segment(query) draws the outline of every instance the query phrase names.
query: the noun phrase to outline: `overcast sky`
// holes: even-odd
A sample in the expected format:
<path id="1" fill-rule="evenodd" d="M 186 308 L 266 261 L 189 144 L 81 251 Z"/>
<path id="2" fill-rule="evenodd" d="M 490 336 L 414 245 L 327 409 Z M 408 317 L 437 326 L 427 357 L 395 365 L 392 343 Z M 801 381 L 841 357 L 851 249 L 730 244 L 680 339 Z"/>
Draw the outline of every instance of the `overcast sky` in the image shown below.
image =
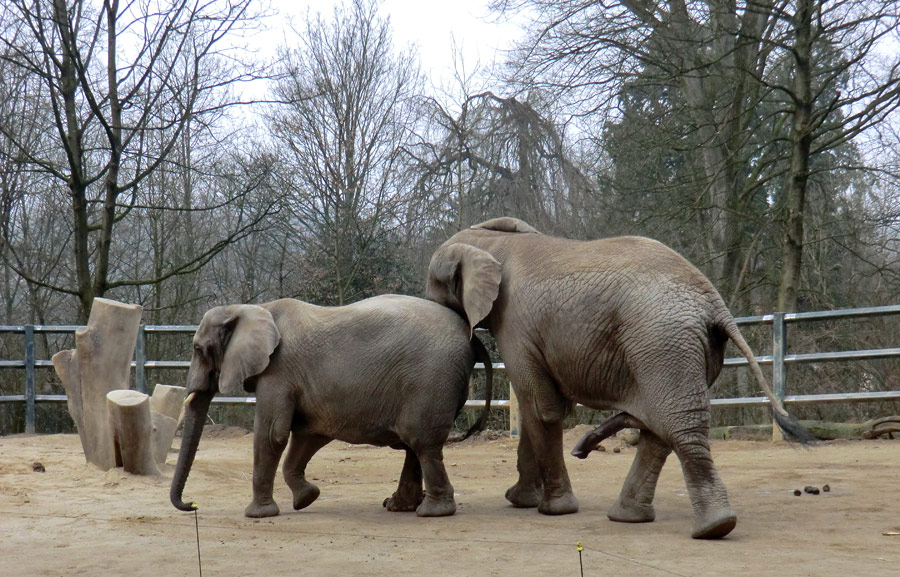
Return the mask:
<path id="1" fill-rule="evenodd" d="M 382 0 L 381 12 L 389 17 L 394 34 L 395 47 L 399 48 L 411 44 L 417 46 L 423 70 L 437 84 L 452 75 L 453 39 L 463 56 L 467 68 L 473 68 L 478 61 L 482 66 L 490 68 L 495 60 L 501 64 L 505 57 L 499 51 L 509 47 L 519 34 L 519 29 L 505 19 L 491 14 L 487 7 L 489 0 Z M 302 23 L 308 8 L 320 12 L 329 18 L 335 4 L 339 4 L 341 0 L 272 0 L 273 5 L 285 18 L 293 17 L 298 25 Z"/>

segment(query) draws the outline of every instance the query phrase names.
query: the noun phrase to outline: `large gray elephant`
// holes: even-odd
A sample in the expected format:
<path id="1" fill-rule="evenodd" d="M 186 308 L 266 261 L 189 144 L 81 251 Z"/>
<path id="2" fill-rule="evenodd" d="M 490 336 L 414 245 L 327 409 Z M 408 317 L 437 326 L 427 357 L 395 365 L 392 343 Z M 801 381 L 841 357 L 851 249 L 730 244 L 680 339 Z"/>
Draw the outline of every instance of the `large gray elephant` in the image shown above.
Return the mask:
<path id="1" fill-rule="evenodd" d="M 194 347 L 186 391 L 183 437 L 170 492 L 171 502 L 180 510 L 192 510 L 194 506 L 181 500 L 214 393 L 232 396 L 255 391 L 257 405 L 254 424 L 253 499 L 244 511 L 247 517 L 270 517 L 280 512 L 273 498 L 274 477 L 281 455 L 291 438 L 283 468 L 284 479 L 292 491 L 295 511 L 308 506 L 319 496 L 319 489 L 305 478 L 305 468 L 315 453 L 333 439 L 403 449 L 407 453 L 396 492 L 383 503 L 391 511 L 415 511 L 420 516 L 452 516 L 456 508 L 453 489 L 442 461 L 442 450 L 457 415 L 467 399 L 469 378 L 476 359 L 487 366 L 487 398 L 481 418 L 467 431 L 467 436 L 482 427 L 489 408 L 492 381 L 488 353 L 463 319 L 453 311 L 425 299 L 388 294 L 340 307 L 320 307 L 289 298 L 259 305 L 235 305 L 212 308 L 204 316 L 193 338 Z"/>
<path id="2" fill-rule="evenodd" d="M 693 538 L 718 538 L 730 533 L 737 521 L 709 452 L 709 390 L 723 366 L 725 346 L 730 338 L 749 362 L 751 370 L 770 399 L 776 418 L 791 437 L 811 438 L 777 403 L 753 355 L 716 289 L 695 267 L 663 244 L 646 238 L 626 237 L 592 241 L 575 241 L 543 235 L 521 220 L 505 217 L 481 223 L 454 235 L 435 252 L 429 266 L 426 296 L 465 315 L 472 327 L 481 326 L 492 331 L 518 398 L 521 414 L 521 436 L 518 449 L 518 482 L 507 491 L 506 498 L 516 507 L 536 507 L 544 514 L 566 514 L 578 511 L 562 455 L 562 421 L 575 402 L 597 409 L 617 409 L 632 418 L 619 417 L 609 425 L 612 429 L 636 422 L 643 425 L 636 457 L 616 503 L 607 511 L 610 520 L 626 522 L 647 522 L 656 518 L 652 503 L 659 472 L 672 449 L 679 456 L 694 512 Z"/>

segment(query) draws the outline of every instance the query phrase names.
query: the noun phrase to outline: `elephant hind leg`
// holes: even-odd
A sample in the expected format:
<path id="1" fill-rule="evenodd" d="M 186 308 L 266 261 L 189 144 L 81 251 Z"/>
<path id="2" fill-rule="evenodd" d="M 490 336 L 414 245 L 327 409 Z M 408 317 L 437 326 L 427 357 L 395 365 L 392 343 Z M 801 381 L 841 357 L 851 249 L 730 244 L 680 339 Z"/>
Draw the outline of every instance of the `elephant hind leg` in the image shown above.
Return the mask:
<path id="1" fill-rule="evenodd" d="M 299 510 L 307 507 L 318 498 L 320 491 L 318 487 L 306 480 L 305 475 L 306 466 L 316 452 L 329 443 L 333 439 L 319 435 L 309 435 L 299 434 L 295 431 L 292 435 L 283 466 L 283 474 L 285 481 L 292 491 L 293 499 L 293 510 Z"/>
<path id="2" fill-rule="evenodd" d="M 456 504 L 454 496 L 454 490 L 447 475 L 443 461 L 442 446 L 419 448 L 415 452 L 421 467 L 425 489 L 424 498 L 416 509 L 416 514 L 421 517 L 429 517 L 448 516 L 454 514 L 456 510 Z"/>
<path id="3" fill-rule="evenodd" d="M 736 524 L 736 516 L 729 503 L 726 489 L 717 472 L 710 453 L 708 438 L 708 429 L 681 431 L 673 440 L 673 448 L 680 460 L 694 513 L 692 537 L 696 539 L 714 539 L 723 537 L 732 531 Z"/>
<path id="4" fill-rule="evenodd" d="M 611 506 L 607 514 L 611 521 L 631 523 L 648 522 L 655 520 L 655 511 L 652 504 L 659 475 L 667 457 L 672 451 L 671 447 L 650 431 L 645 428 L 641 432 L 637 446 L 637 453 L 616 503 Z"/>
<path id="5" fill-rule="evenodd" d="M 649 421 L 661 423 L 663 430 L 654 429 L 673 449 L 680 462 L 693 509 L 694 517 L 692 537 L 699 539 L 721 538 L 731 532 L 736 524 L 736 516 L 729 503 L 727 491 L 719 476 L 711 455 L 708 436 L 709 428 L 709 404 L 705 388 L 705 378 L 699 374 L 693 382 L 697 383 L 696 394 L 683 397 L 679 406 L 658 407 L 657 419 Z"/>
<path id="6" fill-rule="evenodd" d="M 422 488 L 423 477 L 422 470 L 418 457 L 409 447 L 402 446 L 401 449 L 405 450 L 406 455 L 397 490 L 389 497 L 384 500 L 383 505 L 388 511 L 397 512 L 415 511 L 422 502 L 425 495 Z"/>

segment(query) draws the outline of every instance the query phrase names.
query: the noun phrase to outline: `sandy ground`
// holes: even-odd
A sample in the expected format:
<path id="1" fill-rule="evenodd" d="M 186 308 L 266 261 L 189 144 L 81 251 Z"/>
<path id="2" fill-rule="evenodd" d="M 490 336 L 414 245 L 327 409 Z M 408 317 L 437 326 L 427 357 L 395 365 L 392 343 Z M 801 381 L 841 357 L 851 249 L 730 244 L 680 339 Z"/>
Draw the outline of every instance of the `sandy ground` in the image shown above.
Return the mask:
<path id="1" fill-rule="evenodd" d="M 200 565 L 194 514 L 176 511 L 168 501 L 168 489 L 176 454 L 173 449 L 161 477 L 137 477 L 118 470 L 103 472 L 85 464 L 77 435 L 9 436 L 0 439 L 0 576 L 128 575 L 144 576 L 241 575 L 581 575 L 576 541 L 583 542 L 583 575 L 629 577 L 725 575 L 782 576 L 900 576 L 900 527 L 900 440 L 831 442 L 807 451 L 764 442 L 732 441 L 714 443 L 713 453 L 738 515 L 737 529 L 724 540 L 712 542 L 690 540 L 691 512 L 678 463 L 673 457 L 664 469 L 656 497 L 657 522 L 637 525 L 617 524 L 606 519 L 605 510 L 614 501 L 635 452 L 615 439 L 585 461 L 566 458 L 581 510 L 572 516 L 550 517 L 508 506 L 502 495 L 515 478 L 515 441 L 507 438 L 471 439 L 444 451 L 459 507 L 456 516 L 423 520 L 410 513 L 388 513 L 380 504 L 392 492 L 402 464 L 402 453 L 387 449 L 332 442 L 313 459 L 307 472 L 321 488 L 321 498 L 304 511 L 291 511 L 289 490 L 278 477 L 275 493 L 283 514 L 263 521 L 244 518 L 241 512 L 251 497 L 252 436 L 229 428 L 206 432 L 184 495 L 199 504 Z M 795 488 L 830 485 L 829 494 L 793 496 Z M 587 428 L 579 427 L 565 435 L 570 448 Z M 42 462 L 45 472 L 33 471 L 34 461 Z"/>

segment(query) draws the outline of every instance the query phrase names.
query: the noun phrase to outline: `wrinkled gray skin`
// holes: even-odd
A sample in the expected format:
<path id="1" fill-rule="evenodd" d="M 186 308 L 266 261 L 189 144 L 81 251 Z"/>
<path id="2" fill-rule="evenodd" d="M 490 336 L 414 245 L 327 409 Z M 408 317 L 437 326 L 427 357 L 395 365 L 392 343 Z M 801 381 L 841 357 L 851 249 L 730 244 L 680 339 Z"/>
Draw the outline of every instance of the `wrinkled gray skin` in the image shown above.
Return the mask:
<path id="1" fill-rule="evenodd" d="M 213 308 L 206 313 L 196 332 L 186 394 L 183 439 L 169 495 L 174 506 L 184 511 L 194 507 L 181 499 L 214 393 L 232 396 L 255 391 L 257 401 L 254 428 L 253 499 L 244 512 L 247 517 L 271 517 L 280 512 L 273 498 L 274 476 L 285 447 L 284 479 L 292 491 L 295 511 L 308 506 L 319 496 L 319 489 L 305 478 L 306 465 L 316 452 L 333 439 L 403 449 L 407 453 L 397 491 L 383 503 L 391 511 L 415 511 L 420 516 L 452 516 L 456 508 L 453 491 L 442 461 L 442 447 L 468 394 L 468 382 L 475 360 L 490 363 L 487 353 L 460 315 L 433 302 L 408 296 L 384 295 L 341 307 L 321 307 L 288 298 L 260 305 L 234 305 Z M 483 425 L 488 403 L 481 419 L 468 434 Z"/>
<path id="2" fill-rule="evenodd" d="M 669 453 L 674 451 L 680 460 L 694 512 L 693 538 L 719 538 L 731 532 L 737 520 L 712 460 L 708 444 L 709 412 L 708 390 L 721 370 L 726 342 L 730 338 L 747 358 L 763 389 L 774 399 L 758 366 L 718 292 L 699 271 L 679 255 L 658 242 L 646 238 L 625 237 L 591 241 L 575 241 L 543 235 L 523 221 L 499 217 L 455 234 L 434 253 L 428 272 L 427 297 L 466 315 L 471 325 L 491 329 L 520 403 L 522 432 L 518 450 L 518 482 L 507 491 L 506 498 L 516 507 L 536 507 L 544 514 L 572 514 L 579 508 L 563 461 L 562 440 L 563 418 L 576 402 L 597 409 L 617 409 L 644 425 L 634 462 L 617 502 L 607 511 L 610 519 L 623 522 L 647 522 L 656 518 L 652 503 L 658 476 Z M 614 431 L 628 422 L 621 416 L 608 427 Z M 773 408 L 785 420 L 788 414 L 773 402 Z M 606 433 L 600 430 L 586 444 Z"/>

